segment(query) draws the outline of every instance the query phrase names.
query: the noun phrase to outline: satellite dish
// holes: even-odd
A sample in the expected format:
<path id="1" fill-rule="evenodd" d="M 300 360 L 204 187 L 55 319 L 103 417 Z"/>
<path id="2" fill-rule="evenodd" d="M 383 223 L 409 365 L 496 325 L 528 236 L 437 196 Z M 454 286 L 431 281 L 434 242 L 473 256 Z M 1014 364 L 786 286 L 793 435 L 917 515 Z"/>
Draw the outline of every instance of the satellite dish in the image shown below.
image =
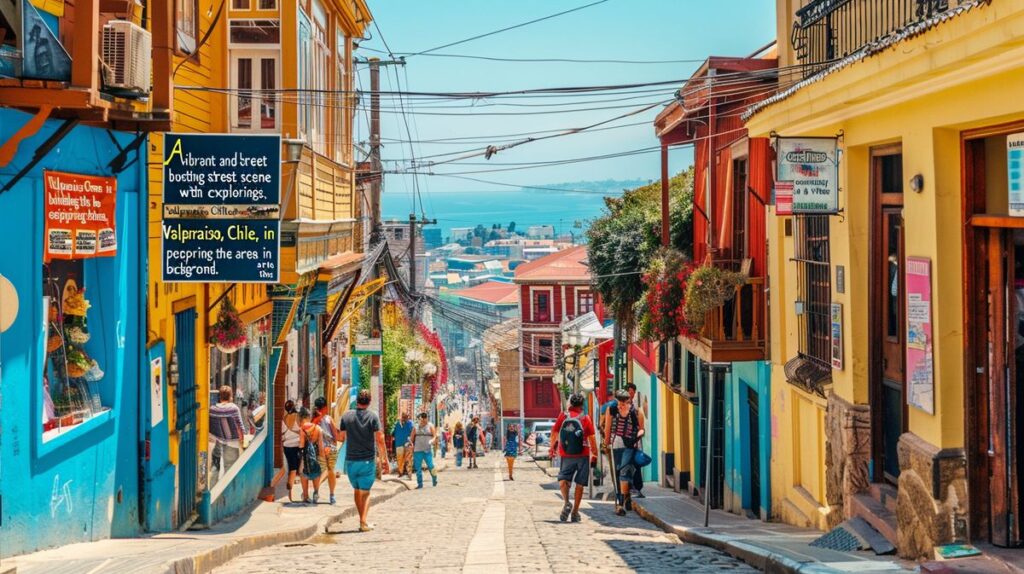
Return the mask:
<path id="1" fill-rule="evenodd" d="M 13 284 L 4 276 L 0 274 L 0 332 L 5 332 L 10 328 L 17 316 L 19 308 L 19 300 L 17 292 Z"/>

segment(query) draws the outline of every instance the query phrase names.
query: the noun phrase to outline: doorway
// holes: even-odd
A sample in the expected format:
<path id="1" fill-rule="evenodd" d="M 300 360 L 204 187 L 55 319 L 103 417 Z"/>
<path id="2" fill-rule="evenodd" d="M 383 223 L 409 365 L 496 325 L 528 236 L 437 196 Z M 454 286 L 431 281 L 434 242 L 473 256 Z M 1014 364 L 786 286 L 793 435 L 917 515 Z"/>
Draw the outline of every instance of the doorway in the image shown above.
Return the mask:
<path id="1" fill-rule="evenodd" d="M 198 469 L 197 464 L 197 422 L 196 415 L 198 408 L 195 370 L 195 342 L 197 313 L 194 307 L 175 313 L 175 341 L 174 360 L 177 366 L 178 374 L 177 385 L 174 392 L 176 409 L 175 427 L 178 434 L 178 484 L 177 517 L 176 526 L 182 526 L 192 517 L 196 506 Z"/>
<path id="2" fill-rule="evenodd" d="M 873 481 L 896 484 L 900 473 L 897 452 L 899 437 L 906 431 L 905 354 L 905 306 L 903 196 L 903 176 L 901 147 L 897 145 L 871 150 L 872 217 L 871 250 L 871 334 L 872 348 L 870 370 L 870 398 L 873 427 L 879 431 L 872 434 Z"/>
<path id="3" fill-rule="evenodd" d="M 760 438 L 759 399 L 757 390 L 750 386 L 746 386 L 747 394 L 748 416 L 749 458 L 750 474 L 750 511 L 759 518 L 761 517 L 761 482 L 760 459 Z"/>
<path id="4" fill-rule="evenodd" d="M 964 303 L 967 358 L 965 369 L 966 426 L 969 492 L 969 536 L 971 540 L 1007 547 L 1024 546 L 1021 518 L 1024 508 L 1023 491 L 1024 453 L 1020 440 L 1024 433 L 1024 417 L 1018 412 L 1024 403 L 1024 227 L 1024 218 L 1009 215 L 1007 134 L 1024 132 L 1024 123 L 965 133 L 963 137 L 965 226 L 964 236 L 966 257 Z"/>

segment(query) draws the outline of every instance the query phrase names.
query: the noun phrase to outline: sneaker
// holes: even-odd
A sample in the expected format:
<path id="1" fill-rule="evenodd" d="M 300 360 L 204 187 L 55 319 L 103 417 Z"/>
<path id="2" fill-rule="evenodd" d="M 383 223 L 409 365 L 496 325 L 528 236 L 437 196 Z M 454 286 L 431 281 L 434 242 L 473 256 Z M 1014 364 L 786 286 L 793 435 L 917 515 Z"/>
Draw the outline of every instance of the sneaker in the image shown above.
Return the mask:
<path id="1" fill-rule="evenodd" d="M 373 524 L 363 523 L 359 525 L 359 531 L 362 532 L 368 532 L 373 531 L 375 527 Z"/>
<path id="2" fill-rule="evenodd" d="M 560 515 L 560 520 L 565 523 L 569 518 L 572 511 L 572 505 L 570 502 L 566 501 L 564 505 Z"/>
<path id="3" fill-rule="evenodd" d="M 637 491 L 636 493 L 636 497 L 640 499 L 643 499 L 647 497 L 640 491 Z"/>
<path id="4" fill-rule="evenodd" d="M 416 486 L 416 489 L 421 489 L 423 488 L 423 484 L 421 483 Z"/>
<path id="5" fill-rule="evenodd" d="M 318 504 L 319 496 L 318 492 L 314 492 L 312 496 L 312 503 L 314 504 Z"/>
<path id="6" fill-rule="evenodd" d="M 619 516 L 624 516 L 626 515 L 626 511 L 622 506 L 616 505 L 615 510 L 615 514 Z"/>
<path id="7" fill-rule="evenodd" d="M 329 501 L 331 505 L 335 505 L 336 504 L 336 500 L 335 495 L 331 494 L 329 500 Z"/>
<path id="8" fill-rule="evenodd" d="M 438 477 L 435 475 L 433 475 L 432 478 L 432 483 L 434 487 L 436 487 L 438 483 Z"/>
<path id="9" fill-rule="evenodd" d="M 576 523 L 581 522 L 581 515 L 577 512 L 573 512 L 571 515 L 571 522 Z"/>

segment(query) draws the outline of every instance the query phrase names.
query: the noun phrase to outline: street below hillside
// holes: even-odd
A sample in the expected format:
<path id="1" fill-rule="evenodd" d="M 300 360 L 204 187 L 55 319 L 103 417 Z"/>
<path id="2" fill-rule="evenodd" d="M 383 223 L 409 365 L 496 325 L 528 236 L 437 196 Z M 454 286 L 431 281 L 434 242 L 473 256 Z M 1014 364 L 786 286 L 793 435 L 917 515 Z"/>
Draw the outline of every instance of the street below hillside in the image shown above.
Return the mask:
<path id="1" fill-rule="evenodd" d="M 624 517 L 615 516 L 610 502 L 584 500 L 581 523 L 560 523 L 559 518 L 561 503 L 555 479 L 546 475 L 532 462 L 522 458 L 517 462 L 514 482 L 504 475 L 504 461 L 492 454 L 482 459 L 480 469 L 450 468 L 439 475 L 439 486 L 407 491 L 370 510 L 369 521 L 377 527 L 372 533 L 358 533 L 358 521 L 353 517 L 331 527 L 331 531 L 302 542 L 269 547 L 243 555 L 214 571 L 219 574 L 254 574 L 266 572 L 340 572 L 350 568 L 360 572 L 484 572 L 488 574 L 550 572 L 676 572 L 699 573 L 756 571 L 738 560 L 711 548 L 683 543 L 632 513 Z"/>

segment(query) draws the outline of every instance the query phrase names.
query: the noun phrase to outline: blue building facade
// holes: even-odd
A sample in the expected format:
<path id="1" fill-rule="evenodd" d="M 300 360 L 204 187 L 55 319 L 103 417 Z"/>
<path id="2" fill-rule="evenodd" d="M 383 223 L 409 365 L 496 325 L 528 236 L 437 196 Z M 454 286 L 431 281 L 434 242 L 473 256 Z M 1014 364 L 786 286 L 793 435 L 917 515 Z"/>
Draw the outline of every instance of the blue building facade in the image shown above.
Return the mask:
<path id="1" fill-rule="evenodd" d="M 83 126 L 70 127 L 57 120 L 48 120 L 36 134 L 22 141 L 13 160 L 0 170 L 0 222 L 5 242 L 0 268 L 6 287 L 0 306 L 15 319 L 0 336 L 0 554 L 4 557 L 70 543 L 138 534 L 142 528 L 139 470 L 143 440 L 141 419 L 154 398 L 144 391 L 145 315 L 142 310 L 145 285 L 146 160 L 128 149 L 136 135 Z M 92 257 L 45 260 L 47 215 L 56 226 L 65 224 L 51 216 L 64 193 L 44 190 L 44 169 L 116 180 L 116 191 L 101 201 L 114 200 L 113 223 L 99 236 L 100 252 Z M 32 117 L 26 113 L 0 108 L 0 141 L 7 141 Z M 40 147 L 60 129 L 67 133 L 33 165 L 29 166 Z M 81 238 L 72 233 L 76 254 Z"/>

